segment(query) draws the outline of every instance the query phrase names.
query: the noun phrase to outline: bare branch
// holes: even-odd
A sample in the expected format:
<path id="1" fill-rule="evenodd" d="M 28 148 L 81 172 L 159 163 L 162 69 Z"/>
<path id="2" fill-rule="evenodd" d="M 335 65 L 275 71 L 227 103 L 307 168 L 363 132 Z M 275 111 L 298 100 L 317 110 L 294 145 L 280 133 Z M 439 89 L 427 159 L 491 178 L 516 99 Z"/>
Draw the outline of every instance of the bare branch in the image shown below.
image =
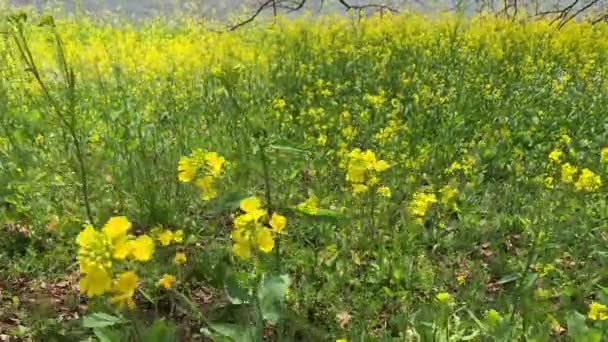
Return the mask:
<path id="1" fill-rule="evenodd" d="M 249 18 L 234 25 L 229 28 L 229 31 L 233 31 L 251 22 L 257 18 L 261 13 L 263 10 L 271 6 L 272 6 L 275 1 L 276 0 L 267 0 L 267 1 L 260 5 L 258 8 Z"/>
<path id="2" fill-rule="evenodd" d="M 580 14 L 586 11 L 590 8 L 595 5 L 600 1 L 598 0 L 592 0 L 586 5 L 582 7 L 577 11 L 569 17 L 562 20 L 559 25 L 558 28 L 562 28 L 570 21 Z"/>
<path id="3" fill-rule="evenodd" d="M 383 10 L 387 10 L 391 12 L 396 13 L 398 12 L 397 9 L 391 7 L 387 5 L 381 4 L 376 4 L 354 5 L 350 4 L 345 0 L 338 0 L 340 4 L 341 4 L 345 7 L 347 11 L 350 10 L 360 10 L 371 9 L 375 9 L 383 11 Z"/>

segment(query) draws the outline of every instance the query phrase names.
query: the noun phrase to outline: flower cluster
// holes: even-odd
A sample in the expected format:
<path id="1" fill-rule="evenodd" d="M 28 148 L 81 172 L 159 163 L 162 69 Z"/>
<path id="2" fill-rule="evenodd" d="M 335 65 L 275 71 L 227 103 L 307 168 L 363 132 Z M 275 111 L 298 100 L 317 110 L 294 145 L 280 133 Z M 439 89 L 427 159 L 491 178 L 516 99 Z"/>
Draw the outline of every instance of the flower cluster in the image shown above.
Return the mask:
<path id="1" fill-rule="evenodd" d="M 217 197 L 216 181 L 222 176 L 225 166 L 225 159 L 216 152 L 208 152 L 201 149 L 196 149 L 188 156 L 182 156 L 179 161 L 178 166 L 178 178 L 181 182 L 192 183 L 200 190 L 202 199 L 206 201 Z"/>
<path id="2" fill-rule="evenodd" d="M 602 184 L 601 177 L 590 169 L 586 168 L 579 170 L 579 168 L 569 162 L 563 160 L 565 154 L 558 147 L 549 153 L 548 157 L 549 161 L 559 167 L 560 178 L 562 183 L 567 184 L 573 184 L 576 191 L 587 192 L 597 191 Z M 555 178 L 552 176 L 545 176 L 544 183 L 547 188 L 553 188 L 555 184 Z M 600 153 L 600 162 L 604 162 L 605 159 L 608 158 L 608 149 L 602 149 Z M 561 138 L 562 143 L 570 142 L 570 137 L 564 134 Z M 575 153 L 571 151 L 570 154 Z"/>
<path id="3" fill-rule="evenodd" d="M 91 297 L 112 292 L 112 302 L 122 306 L 126 303 L 129 308 L 133 308 L 135 304 L 132 298 L 139 279 L 134 271 L 126 271 L 119 274 L 113 279 L 116 269 L 114 261 L 130 259 L 140 262 L 145 262 L 151 259 L 154 252 L 154 243 L 152 238 L 145 234 L 137 237 L 126 234 L 132 225 L 125 216 L 110 218 L 100 232 L 91 225 L 87 225 L 84 230 L 80 232 L 76 240 L 79 247 L 78 256 L 81 276 L 80 285 L 80 291 Z"/>
<path id="4" fill-rule="evenodd" d="M 159 241 L 162 246 L 168 246 L 172 243 L 182 243 L 184 236 L 183 230 L 179 230 L 173 231 L 165 229 L 161 226 L 157 226 L 150 231 L 150 235 L 155 239 Z"/>
<path id="5" fill-rule="evenodd" d="M 602 321 L 608 319 L 608 307 L 605 305 L 596 302 L 592 302 L 589 306 L 588 317 L 591 320 L 598 320 Z"/>
<path id="6" fill-rule="evenodd" d="M 357 194 L 367 193 L 372 188 L 376 188 L 376 191 L 383 196 L 387 197 L 391 197 L 391 191 L 389 187 L 380 184 L 379 174 L 383 173 L 389 169 L 390 165 L 384 160 L 377 159 L 375 153 L 370 150 L 363 150 L 356 148 L 347 154 L 340 166 L 346 170 L 346 180 L 351 186 L 354 193 Z"/>
<path id="7" fill-rule="evenodd" d="M 284 231 L 288 220 L 283 216 L 274 212 L 270 218 L 267 210 L 262 208 L 259 198 L 255 197 L 251 197 L 241 200 L 240 207 L 241 213 L 234 219 L 234 229 L 231 235 L 233 243 L 232 247 L 234 254 L 243 259 L 250 259 L 253 249 L 258 249 L 267 254 L 273 250 L 275 243 L 275 239 L 274 234 L 279 234 Z"/>
<path id="8" fill-rule="evenodd" d="M 415 217 L 415 223 L 422 224 L 427 212 L 432 205 L 438 201 L 436 196 L 434 193 L 422 192 L 416 192 L 413 196 L 413 198 L 409 208 L 410 213 Z"/>

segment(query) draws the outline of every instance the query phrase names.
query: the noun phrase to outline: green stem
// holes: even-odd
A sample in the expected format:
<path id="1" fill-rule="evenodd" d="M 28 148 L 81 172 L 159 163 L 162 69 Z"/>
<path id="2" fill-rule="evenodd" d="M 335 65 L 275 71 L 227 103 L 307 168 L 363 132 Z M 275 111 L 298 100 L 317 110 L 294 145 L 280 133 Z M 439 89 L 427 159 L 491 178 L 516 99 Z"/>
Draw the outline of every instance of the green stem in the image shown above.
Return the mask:
<path id="1" fill-rule="evenodd" d="M 66 128 L 72 140 L 76 152 L 77 164 L 77 172 L 79 175 L 81 183 L 81 190 L 87 218 L 91 224 L 94 224 L 93 217 L 90 205 L 84 146 L 82 145 L 77 133 L 74 94 L 74 78 L 72 73 L 68 70 L 67 63 L 60 38 L 55 28 L 52 29 L 56 40 L 58 53 L 67 87 L 70 103 L 68 114 L 71 116 L 70 121 L 59 104 L 51 95 L 48 89 L 42 79 L 33 57 L 23 30 L 23 23 L 17 22 L 15 26 L 16 32 L 12 35 L 22 59 L 40 87 L 45 97 L 49 102 L 55 111 L 58 118 Z"/>

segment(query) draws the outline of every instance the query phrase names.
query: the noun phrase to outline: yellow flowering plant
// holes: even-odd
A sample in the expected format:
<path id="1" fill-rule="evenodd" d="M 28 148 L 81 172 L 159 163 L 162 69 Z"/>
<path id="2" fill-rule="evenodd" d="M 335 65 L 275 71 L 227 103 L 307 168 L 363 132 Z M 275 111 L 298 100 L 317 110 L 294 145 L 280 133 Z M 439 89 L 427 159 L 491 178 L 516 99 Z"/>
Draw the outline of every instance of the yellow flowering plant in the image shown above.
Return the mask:
<path id="1" fill-rule="evenodd" d="M 202 149 L 196 149 L 188 156 L 181 156 L 178 163 L 178 178 L 180 182 L 189 183 L 193 183 L 200 192 L 201 199 L 207 201 L 217 197 L 217 183 L 221 178 L 225 168 L 225 159 L 216 152 L 209 152 Z"/>

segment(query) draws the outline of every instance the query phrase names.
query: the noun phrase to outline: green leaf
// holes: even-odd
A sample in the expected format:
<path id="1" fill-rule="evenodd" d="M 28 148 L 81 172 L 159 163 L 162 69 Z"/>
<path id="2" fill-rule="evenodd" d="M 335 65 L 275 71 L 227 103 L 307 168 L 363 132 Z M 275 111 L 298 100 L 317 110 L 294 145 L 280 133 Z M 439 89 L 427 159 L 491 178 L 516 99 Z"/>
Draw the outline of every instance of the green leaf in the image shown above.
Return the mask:
<path id="1" fill-rule="evenodd" d="M 96 328 L 92 330 L 94 334 L 97 338 L 99 342 L 120 342 L 124 340 L 120 334 L 116 331 L 108 331 L 108 329 L 98 328 Z"/>
<path id="2" fill-rule="evenodd" d="M 208 323 L 208 328 L 202 328 L 201 331 L 205 335 L 214 339 L 227 338 L 231 341 L 236 342 L 251 342 L 256 341 L 255 336 L 255 328 L 251 326 L 244 326 L 235 324 L 219 323 Z"/>
<path id="3" fill-rule="evenodd" d="M 269 145 L 268 147 L 271 149 L 288 152 L 295 153 L 303 154 L 307 154 L 310 152 L 305 150 L 289 146 L 283 145 Z"/>
<path id="4" fill-rule="evenodd" d="M 142 340 L 148 342 L 175 342 L 175 333 L 176 329 L 174 325 L 169 323 L 164 320 L 156 320 L 152 326 L 148 330 L 144 335 Z"/>
<path id="5" fill-rule="evenodd" d="M 515 281 L 521 277 L 517 274 L 510 274 L 503 277 L 496 282 L 497 285 L 501 285 L 509 283 Z"/>
<path id="6" fill-rule="evenodd" d="M 576 341 L 585 341 L 584 339 L 587 334 L 589 330 L 586 324 L 586 317 L 578 312 L 572 312 L 567 318 L 567 327 L 568 335 Z"/>
<path id="7" fill-rule="evenodd" d="M 288 275 L 283 275 L 279 276 L 275 276 L 268 278 L 263 278 L 258 291 L 258 299 L 260 308 L 263 318 L 273 324 L 274 324 L 279 320 L 281 311 L 287 290 L 290 284 L 290 280 Z"/>
<path id="8" fill-rule="evenodd" d="M 251 291 L 252 290 L 241 287 L 233 273 L 226 277 L 224 284 L 224 288 L 226 292 L 231 303 L 237 305 L 250 303 L 253 299 Z"/>
<path id="9" fill-rule="evenodd" d="M 319 208 L 313 210 L 307 208 L 295 206 L 290 207 L 285 209 L 288 213 L 290 212 L 296 214 L 301 214 L 310 219 L 315 221 L 328 222 L 334 223 L 339 220 L 344 218 L 344 215 L 332 210 Z"/>
<path id="10" fill-rule="evenodd" d="M 101 312 L 97 312 L 92 314 L 88 315 L 83 318 L 83 327 L 88 328 L 99 328 L 108 327 L 125 322 L 122 318 Z"/>

